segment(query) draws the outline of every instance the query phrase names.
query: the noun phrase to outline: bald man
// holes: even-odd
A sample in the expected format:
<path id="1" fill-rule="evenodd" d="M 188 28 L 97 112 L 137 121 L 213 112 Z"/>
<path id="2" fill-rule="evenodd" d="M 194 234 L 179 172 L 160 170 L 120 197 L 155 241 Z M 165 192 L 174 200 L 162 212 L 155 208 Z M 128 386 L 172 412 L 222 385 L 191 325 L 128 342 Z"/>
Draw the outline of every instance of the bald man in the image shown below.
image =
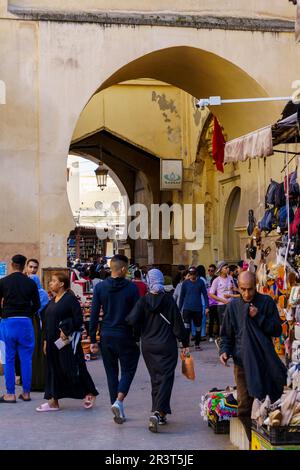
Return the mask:
<path id="1" fill-rule="evenodd" d="M 270 296 L 262 295 L 256 291 L 256 279 L 254 274 L 246 271 L 239 275 L 239 287 L 241 298 L 234 300 L 227 306 L 221 331 L 221 339 L 219 355 L 221 363 L 226 366 L 229 358 L 233 357 L 235 379 L 237 387 L 238 415 L 246 431 L 249 441 L 251 440 L 251 411 L 254 398 L 263 399 L 269 394 L 272 402 L 276 401 L 282 394 L 286 379 L 286 369 L 278 357 L 273 346 L 272 337 L 279 337 L 282 331 L 281 322 L 276 304 Z"/>

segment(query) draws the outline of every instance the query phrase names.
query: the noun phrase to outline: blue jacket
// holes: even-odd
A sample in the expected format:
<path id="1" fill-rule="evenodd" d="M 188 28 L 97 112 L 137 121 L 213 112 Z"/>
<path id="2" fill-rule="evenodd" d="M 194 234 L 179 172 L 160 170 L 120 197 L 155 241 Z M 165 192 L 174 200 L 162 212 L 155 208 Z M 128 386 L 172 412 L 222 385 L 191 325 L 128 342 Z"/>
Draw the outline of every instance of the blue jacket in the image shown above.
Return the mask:
<path id="1" fill-rule="evenodd" d="M 185 280 L 182 284 L 181 292 L 180 296 L 179 307 L 180 311 L 182 310 L 190 310 L 198 312 L 202 312 L 203 308 L 202 304 L 202 300 L 204 300 L 205 308 L 208 308 L 208 297 L 206 287 L 204 283 L 201 279 L 198 279 L 194 282 L 189 280 Z"/>
<path id="2" fill-rule="evenodd" d="M 96 343 L 96 332 L 99 320 L 99 316 L 101 305 L 103 310 L 103 319 L 101 323 L 101 336 L 132 336 L 132 330 L 125 321 L 125 319 L 132 309 L 139 298 L 138 288 L 129 280 L 122 278 L 109 278 L 104 281 L 96 285 L 94 289 L 90 322 L 90 329 L 91 343 Z"/>

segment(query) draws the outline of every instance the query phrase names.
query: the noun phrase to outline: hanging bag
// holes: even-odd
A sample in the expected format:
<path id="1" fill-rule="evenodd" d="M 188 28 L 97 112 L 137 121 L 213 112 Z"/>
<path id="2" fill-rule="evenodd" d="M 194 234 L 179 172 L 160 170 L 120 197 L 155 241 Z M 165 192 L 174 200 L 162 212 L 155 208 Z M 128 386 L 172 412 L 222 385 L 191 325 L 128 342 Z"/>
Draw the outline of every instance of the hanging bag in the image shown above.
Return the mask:
<path id="1" fill-rule="evenodd" d="M 195 374 L 194 363 L 192 355 L 189 353 L 185 355 L 182 352 L 180 355 L 180 358 L 182 362 L 182 373 L 187 379 L 191 380 L 195 380 Z"/>

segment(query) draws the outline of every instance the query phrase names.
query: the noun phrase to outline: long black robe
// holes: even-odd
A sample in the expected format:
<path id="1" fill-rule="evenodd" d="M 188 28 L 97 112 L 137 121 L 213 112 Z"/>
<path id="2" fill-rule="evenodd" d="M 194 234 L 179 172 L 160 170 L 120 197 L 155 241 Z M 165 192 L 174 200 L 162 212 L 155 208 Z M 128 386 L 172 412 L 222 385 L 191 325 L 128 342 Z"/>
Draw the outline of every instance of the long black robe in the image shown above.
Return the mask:
<path id="1" fill-rule="evenodd" d="M 282 394 L 286 379 L 287 372 L 285 367 L 277 355 L 272 341 L 272 337 L 279 337 L 282 331 L 281 323 L 277 307 L 272 298 L 268 296 L 256 293 L 251 303 L 258 309 L 257 315 L 252 318 L 249 315 L 249 304 L 240 299 L 234 300 L 227 306 L 221 331 L 221 345 L 219 354 L 226 352 L 228 356 L 232 356 L 235 364 L 244 368 L 248 392 L 250 396 L 262 400 L 269 394 L 271 401 L 276 401 Z"/>
<path id="2" fill-rule="evenodd" d="M 46 376 L 45 399 L 54 399 L 69 398 L 82 399 L 88 394 L 99 395 L 87 369 L 80 341 L 79 341 L 74 355 L 71 343 L 59 350 L 54 343 L 60 336 L 60 327 L 64 334 L 68 336 L 81 329 L 83 322 L 83 318 L 81 308 L 79 302 L 72 293 L 66 292 L 56 304 L 54 298 L 48 305 L 45 314 L 45 338 L 47 342 L 46 351 L 46 361 L 47 365 Z"/>
<path id="3" fill-rule="evenodd" d="M 136 334 L 141 334 L 142 352 L 151 379 L 152 393 L 152 412 L 158 411 L 171 414 L 170 401 L 174 380 L 174 374 L 178 359 L 178 350 L 176 338 L 182 342 L 185 347 L 189 344 L 186 337 L 186 332 L 180 312 L 173 298 L 170 294 L 161 293 L 157 295 L 148 294 L 144 297 L 141 297 L 125 320 L 134 327 Z"/>

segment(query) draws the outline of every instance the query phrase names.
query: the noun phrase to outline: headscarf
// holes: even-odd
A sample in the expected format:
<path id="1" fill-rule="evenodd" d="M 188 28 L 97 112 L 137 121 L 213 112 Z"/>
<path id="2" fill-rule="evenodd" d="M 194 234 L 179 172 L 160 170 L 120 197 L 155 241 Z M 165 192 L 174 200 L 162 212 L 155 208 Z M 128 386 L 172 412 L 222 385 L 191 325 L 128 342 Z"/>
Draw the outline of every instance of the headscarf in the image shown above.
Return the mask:
<path id="1" fill-rule="evenodd" d="M 162 272 L 158 269 L 151 269 L 148 273 L 148 281 L 149 289 L 150 293 L 152 293 L 156 294 L 164 291 L 164 277 Z"/>
<path id="2" fill-rule="evenodd" d="M 41 306 L 38 312 L 39 314 L 49 302 L 49 297 L 47 293 L 42 287 L 39 277 L 36 275 L 32 275 L 28 276 L 36 283 L 38 289 L 40 300 Z"/>

